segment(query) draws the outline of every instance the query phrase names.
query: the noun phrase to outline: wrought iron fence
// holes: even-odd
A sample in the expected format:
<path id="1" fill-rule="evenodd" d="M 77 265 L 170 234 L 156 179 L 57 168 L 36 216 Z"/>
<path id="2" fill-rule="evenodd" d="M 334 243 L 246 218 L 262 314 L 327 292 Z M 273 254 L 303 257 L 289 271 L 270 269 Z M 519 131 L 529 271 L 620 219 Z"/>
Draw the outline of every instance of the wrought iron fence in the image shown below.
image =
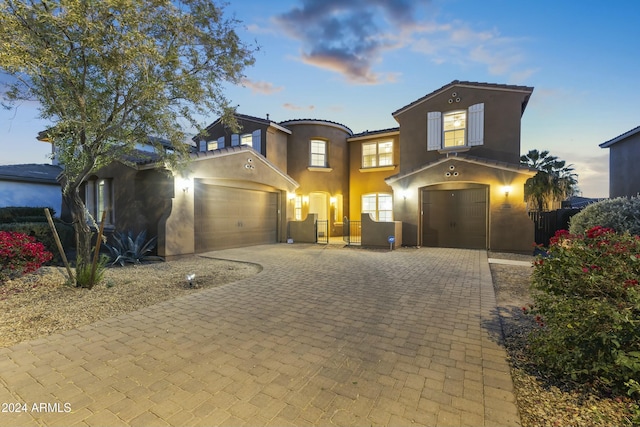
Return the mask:
<path id="1" fill-rule="evenodd" d="M 317 220 L 316 223 L 316 235 L 317 243 L 329 244 L 328 243 L 329 239 L 328 226 L 329 221 L 327 220 Z"/>
<path id="2" fill-rule="evenodd" d="M 544 212 L 533 211 L 529 213 L 530 218 L 534 221 L 535 227 L 535 236 L 534 236 L 536 244 L 541 244 L 546 247 L 549 245 L 550 238 L 554 236 L 555 232 L 562 229 L 568 229 L 570 218 L 577 213 L 580 212 L 580 209 L 559 209 L 554 211 Z"/>
<path id="3" fill-rule="evenodd" d="M 361 231 L 362 233 L 361 225 L 361 221 L 352 221 L 345 217 L 343 223 L 343 239 L 347 245 L 357 244 L 361 244 Z"/>

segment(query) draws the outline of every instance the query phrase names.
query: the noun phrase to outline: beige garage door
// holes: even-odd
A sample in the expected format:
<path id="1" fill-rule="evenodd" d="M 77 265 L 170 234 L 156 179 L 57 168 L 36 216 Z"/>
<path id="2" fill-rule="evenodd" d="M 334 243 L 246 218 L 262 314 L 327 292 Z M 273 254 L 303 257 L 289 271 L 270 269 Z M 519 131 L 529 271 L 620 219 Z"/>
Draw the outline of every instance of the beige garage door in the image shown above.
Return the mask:
<path id="1" fill-rule="evenodd" d="M 437 247 L 447 247 L 477 249 L 483 249 L 487 247 L 486 240 L 487 218 L 487 188 L 472 188 L 457 190 L 424 190 L 422 196 L 423 225 L 422 230 L 422 241 L 424 246 Z"/>
<path id="2" fill-rule="evenodd" d="M 277 241 L 277 215 L 278 197 L 277 193 L 218 186 L 201 183 L 195 183 L 195 247 L 197 252 L 202 252 L 219 249 L 274 243 Z"/>

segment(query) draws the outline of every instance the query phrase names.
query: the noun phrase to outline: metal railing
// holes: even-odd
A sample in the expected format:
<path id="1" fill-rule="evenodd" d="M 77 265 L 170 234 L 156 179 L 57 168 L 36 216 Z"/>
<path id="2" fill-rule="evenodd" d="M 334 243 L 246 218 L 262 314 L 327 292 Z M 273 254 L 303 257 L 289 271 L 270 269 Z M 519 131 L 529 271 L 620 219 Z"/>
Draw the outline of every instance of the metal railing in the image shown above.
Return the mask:
<path id="1" fill-rule="evenodd" d="M 347 245 L 357 244 L 361 244 L 361 234 L 362 232 L 361 221 L 352 221 L 345 217 L 343 223 L 343 239 Z"/>
<path id="2" fill-rule="evenodd" d="M 316 233 L 317 243 L 328 244 L 329 240 L 328 225 L 329 221 L 327 220 L 319 220 L 317 221 L 316 222 Z"/>

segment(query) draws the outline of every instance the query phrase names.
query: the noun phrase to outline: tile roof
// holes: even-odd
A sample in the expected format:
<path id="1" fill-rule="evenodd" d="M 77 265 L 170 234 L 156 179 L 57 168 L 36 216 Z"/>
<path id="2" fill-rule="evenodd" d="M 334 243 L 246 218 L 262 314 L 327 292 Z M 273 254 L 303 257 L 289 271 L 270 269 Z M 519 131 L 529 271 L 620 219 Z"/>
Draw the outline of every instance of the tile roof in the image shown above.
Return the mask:
<path id="1" fill-rule="evenodd" d="M 279 125 L 286 127 L 287 125 L 306 124 L 323 124 L 332 126 L 342 128 L 347 131 L 351 135 L 353 135 L 353 131 L 350 128 L 343 124 L 338 122 L 327 120 L 321 119 L 305 118 L 300 119 L 293 119 L 279 122 Z"/>
<path id="2" fill-rule="evenodd" d="M 516 91 L 529 92 L 529 94 L 525 99 L 522 106 L 522 113 L 524 112 L 530 96 L 534 89 L 533 87 L 525 86 L 501 84 L 479 82 L 463 81 L 455 80 L 450 83 L 445 85 L 438 89 L 404 106 L 392 113 L 394 117 L 398 114 L 416 105 L 445 90 L 454 86 L 463 86 L 481 88 Z"/>
<path id="3" fill-rule="evenodd" d="M 640 126 L 637 127 L 632 129 L 612 139 L 607 141 L 600 144 L 598 145 L 602 148 L 607 148 L 614 144 L 634 135 L 638 133 L 640 133 Z"/>
<path id="4" fill-rule="evenodd" d="M 48 164 L 15 164 L 11 165 L 0 165 L 0 180 L 7 181 L 29 182 L 51 184 L 58 184 L 57 178 L 63 170 L 60 166 Z"/>
<path id="5" fill-rule="evenodd" d="M 363 132 L 357 134 L 353 134 L 349 139 L 370 136 L 396 132 L 399 132 L 400 128 L 398 127 L 393 127 L 395 128 L 391 128 L 376 130 L 371 131 L 367 130 Z"/>

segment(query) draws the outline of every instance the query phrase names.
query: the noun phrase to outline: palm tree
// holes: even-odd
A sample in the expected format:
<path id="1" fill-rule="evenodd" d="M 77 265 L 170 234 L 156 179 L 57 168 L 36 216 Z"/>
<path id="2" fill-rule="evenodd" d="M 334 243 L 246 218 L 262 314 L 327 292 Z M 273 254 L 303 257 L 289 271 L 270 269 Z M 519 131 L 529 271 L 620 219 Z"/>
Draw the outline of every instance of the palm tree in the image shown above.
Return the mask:
<path id="1" fill-rule="evenodd" d="M 551 209 L 554 203 L 561 201 L 577 193 L 577 176 L 572 165 L 567 165 L 565 161 L 559 159 L 555 156 L 551 156 L 548 151 L 539 151 L 534 149 L 529 151 L 526 155 L 521 156 L 520 160 L 522 165 L 528 166 L 539 171 L 535 176 L 526 181 L 525 186 L 525 199 L 529 210 L 545 211 Z"/>

